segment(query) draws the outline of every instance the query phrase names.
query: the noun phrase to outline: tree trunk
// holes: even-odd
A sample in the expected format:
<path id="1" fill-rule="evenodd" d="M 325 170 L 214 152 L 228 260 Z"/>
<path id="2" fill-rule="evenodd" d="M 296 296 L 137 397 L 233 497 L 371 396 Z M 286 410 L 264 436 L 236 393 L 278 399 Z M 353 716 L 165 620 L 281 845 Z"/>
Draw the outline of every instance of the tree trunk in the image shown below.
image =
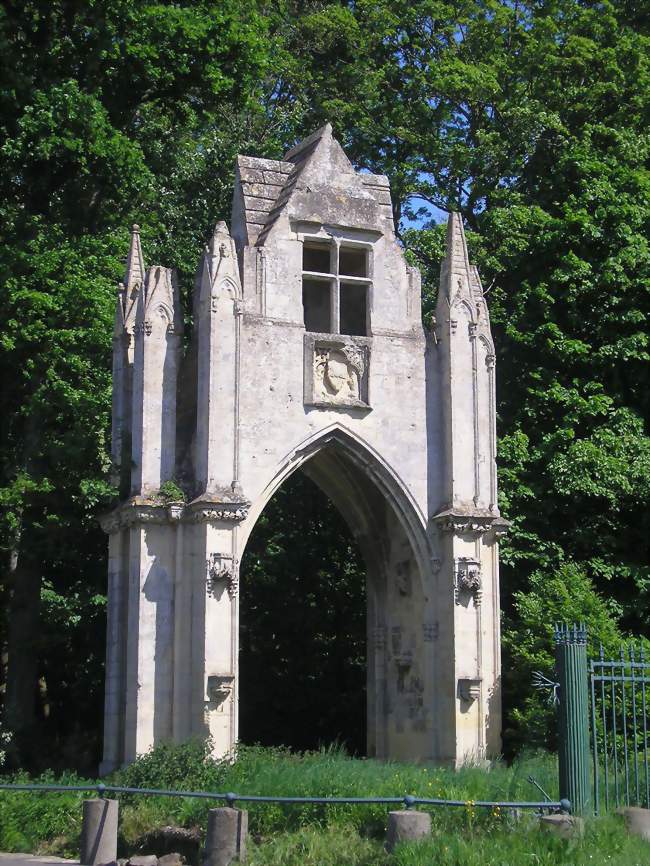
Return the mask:
<path id="1" fill-rule="evenodd" d="M 6 726 L 13 735 L 20 752 L 24 751 L 23 746 L 35 732 L 36 718 L 35 708 L 38 683 L 38 653 L 41 574 L 33 555 L 25 550 L 26 544 L 23 536 L 22 548 L 12 551 L 10 563 L 9 588 L 9 602 L 7 616 L 7 675 L 5 705 Z"/>

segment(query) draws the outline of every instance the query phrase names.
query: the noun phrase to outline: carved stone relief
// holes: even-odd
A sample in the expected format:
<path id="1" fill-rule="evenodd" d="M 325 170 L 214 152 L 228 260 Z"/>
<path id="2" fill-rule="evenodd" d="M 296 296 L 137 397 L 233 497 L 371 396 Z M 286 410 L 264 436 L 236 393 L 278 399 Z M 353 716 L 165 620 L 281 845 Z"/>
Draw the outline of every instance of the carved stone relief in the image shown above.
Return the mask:
<path id="1" fill-rule="evenodd" d="M 410 569 L 411 565 L 410 561 L 405 561 L 396 564 L 396 576 L 395 581 L 397 589 L 400 595 L 404 597 L 412 596 L 412 583 Z"/>
<path id="2" fill-rule="evenodd" d="M 232 556 L 218 553 L 213 553 L 207 561 L 207 572 L 208 592 L 212 595 L 217 595 L 224 587 L 232 600 L 237 595 L 239 579 L 238 578 L 238 563 Z"/>
<path id="3" fill-rule="evenodd" d="M 335 336 L 329 337 L 321 335 L 317 337 L 308 333 L 305 340 L 305 402 L 317 406 L 352 407 L 369 408 L 368 397 L 368 372 L 370 356 L 370 340 L 358 337 L 353 341 L 348 338 Z"/>
<path id="4" fill-rule="evenodd" d="M 438 637 L 439 630 L 439 626 L 437 622 L 425 622 L 422 627 L 423 639 L 424 642 L 434 642 Z"/>
<path id="5" fill-rule="evenodd" d="M 316 395 L 324 401 L 335 403 L 342 403 L 360 400 L 360 377 L 364 371 L 363 359 L 350 358 L 344 349 L 321 349 L 316 355 L 314 361 L 314 378 Z"/>
<path id="6" fill-rule="evenodd" d="M 248 516 L 248 503 L 194 503 L 189 506 L 179 503 L 173 503 L 169 505 L 155 504 L 153 499 L 146 502 L 130 500 L 98 518 L 102 527 L 109 534 L 135 525 L 151 523 L 162 525 L 179 521 L 200 522 L 214 522 L 218 521 L 239 522 Z"/>
<path id="7" fill-rule="evenodd" d="M 481 604 L 482 584 L 480 563 L 474 559 L 466 557 L 460 557 L 455 562 L 455 600 L 457 604 L 462 604 L 472 598 L 476 607 Z"/>
<path id="8" fill-rule="evenodd" d="M 386 627 L 383 625 L 377 625 L 372 630 L 372 639 L 375 650 L 380 651 L 384 651 L 386 644 Z"/>
<path id="9" fill-rule="evenodd" d="M 404 692 L 406 687 L 406 678 L 412 668 L 414 661 L 413 653 L 411 650 L 407 650 L 394 656 L 394 661 L 397 671 L 397 692 Z"/>
<path id="10" fill-rule="evenodd" d="M 234 685 L 234 674 L 225 674 L 209 675 L 207 679 L 206 698 L 207 710 L 216 710 L 220 709 L 226 700 L 232 693 Z"/>

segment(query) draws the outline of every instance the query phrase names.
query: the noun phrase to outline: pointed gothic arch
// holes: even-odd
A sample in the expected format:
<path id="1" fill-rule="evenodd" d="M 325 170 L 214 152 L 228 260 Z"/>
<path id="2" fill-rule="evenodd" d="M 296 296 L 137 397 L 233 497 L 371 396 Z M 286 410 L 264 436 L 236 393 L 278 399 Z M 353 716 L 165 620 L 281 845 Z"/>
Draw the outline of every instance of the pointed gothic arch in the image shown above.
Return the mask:
<path id="1" fill-rule="evenodd" d="M 294 473 L 302 471 L 320 488 L 340 513 L 359 546 L 366 568 L 366 658 L 367 748 L 369 756 L 386 757 L 396 752 L 386 721 L 389 704 L 396 705 L 401 694 L 406 707 L 394 713 L 401 718 L 396 727 L 405 724 L 407 715 L 416 716 L 422 709 L 419 705 L 425 679 L 433 680 L 435 659 L 431 658 L 413 658 L 414 646 L 401 646 L 401 627 L 396 621 L 408 622 L 416 611 L 432 608 L 431 549 L 423 516 L 396 472 L 360 436 L 339 423 L 335 423 L 302 441 L 286 455 L 276 473 L 253 503 L 240 529 L 237 560 L 242 562 L 248 542 L 261 515 L 273 497 Z M 386 681 L 386 671 L 394 658 L 403 669 L 395 690 Z M 388 623 L 392 616 L 395 622 L 390 636 L 394 646 L 389 647 Z"/>
<path id="2" fill-rule="evenodd" d="M 340 422 L 335 422 L 307 437 L 285 454 L 273 476 L 249 509 L 249 518 L 242 527 L 244 539 L 248 537 L 259 515 L 286 478 L 299 469 L 305 469 L 309 462 L 326 448 L 338 450 L 358 472 L 367 477 L 385 497 L 410 538 L 424 572 L 428 567 L 428 561 L 433 555 L 431 545 L 426 533 L 426 517 L 404 482 L 386 460 L 356 433 Z M 316 473 L 320 479 L 319 485 L 330 498 L 331 486 L 325 473 Z"/>

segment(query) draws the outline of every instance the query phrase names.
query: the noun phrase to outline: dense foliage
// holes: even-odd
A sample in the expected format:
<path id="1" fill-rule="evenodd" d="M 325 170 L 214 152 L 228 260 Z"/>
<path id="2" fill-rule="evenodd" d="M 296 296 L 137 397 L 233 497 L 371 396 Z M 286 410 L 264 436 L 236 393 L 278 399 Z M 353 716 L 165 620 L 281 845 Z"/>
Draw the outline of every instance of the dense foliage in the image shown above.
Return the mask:
<path id="1" fill-rule="evenodd" d="M 239 730 L 242 741 L 270 746 L 290 746 L 297 749 L 313 749 L 336 740 L 354 754 L 365 755 L 366 701 L 366 618 L 364 565 L 359 550 L 342 517 L 327 497 L 303 473 L 295 473 L 283 485 L 261 515 L 241 563 L 240 626 L 240 689 Z"/>
<path id="2" fill-rule="evenodd" d="M 100 721 L 103 642 L 104 541 L 92 518 L 112 494 L 106 482 L 112 309 L 130 222 L 140 223 L 147 260 L 178 266 L 186 294 L 198 253 L 215 219 L 227 218 L 235 152 L 276 156 L 327 118 L 356 165 L 389 174 L 404 242 L 424 271 L 427 315 L 431 314 L 441 250 L 440 213 L 461 210 L 488 293 L 497 347 L 502 507 L 515 526 L 503 549 L 504 659 L 509 749 L 517 747 L 526 728 L 542 741 L 547 736 L 529 680 L 531 663 L 548 665 L 551 616 L 588 619 L 593 634 L 614 645 L 623 634 L 647 632 L 650 616 L 650 441 L 648 437 L 649 348 L 648 16 L 635 0 L 459 0 L 357 0 L 353 2 L 150 2 L 119 0 L 104 3 L 30 0 L 5 3 L 0 11 L 1 388 L 0 475 L 5 723 L 14 733 L 13 760 L 35 761 L 37 737 L 46 737 L 64 762 L 93 762 Z M 334 521 L 299 537 L 312 551 L 292 563 L 313 576 L 318 556 L 329 556 L 340 524 Z M 364 582 L 360 567 L 341 566 L 336 581 L 356 598 Z M 285 534 L 272 537 L 276 551 L 295 543 L 289 497 L 283 498 Z M 271 556 L 268 567 L 256 562 L 250 580 L 280 579 Z"/>

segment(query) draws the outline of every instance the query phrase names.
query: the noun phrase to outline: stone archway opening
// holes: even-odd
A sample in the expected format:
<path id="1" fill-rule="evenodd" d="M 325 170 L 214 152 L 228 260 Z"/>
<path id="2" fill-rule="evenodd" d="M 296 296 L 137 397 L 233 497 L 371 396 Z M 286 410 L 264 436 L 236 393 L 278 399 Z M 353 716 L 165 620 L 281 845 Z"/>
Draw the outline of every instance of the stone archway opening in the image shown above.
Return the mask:
<path id="1" fill-rule="evenodd" d="M 249 538 L 240 568 L 239 738 L 242 743 L 290 747 L 295 750 L 313 749 L 338 743 L 353 755 L 366 755 L 367 604 L 366 599 L 366 567 L 361 550 L 344 518 L 326 494 L 302 471 L 293 472 L 267 504 Z"/>
<path id="2" fill-rule="evenodd" d="M 434 638 L 435 629 L 425 612 L 429 601 L 423 592 L 421 557 L 398 487 L 372 454 L 359 442 L 338 428 L 299 449 L 253 510 L 257 517 L 242 544 L 239 634 L 239 741 L 310 748 L 338 741 L 352 753 L 384 758 L 391 752 L 406 755 L 414 732 L 425 739 L 433 721 L 424 697 L 427 682 L 432 678 L 431 660 L 423 647 Z M 283 556 L 272 563 L 274 543 L 281 542 Z M 288 588 L 291 597 L 283 598 L 283 587 Z"/>

